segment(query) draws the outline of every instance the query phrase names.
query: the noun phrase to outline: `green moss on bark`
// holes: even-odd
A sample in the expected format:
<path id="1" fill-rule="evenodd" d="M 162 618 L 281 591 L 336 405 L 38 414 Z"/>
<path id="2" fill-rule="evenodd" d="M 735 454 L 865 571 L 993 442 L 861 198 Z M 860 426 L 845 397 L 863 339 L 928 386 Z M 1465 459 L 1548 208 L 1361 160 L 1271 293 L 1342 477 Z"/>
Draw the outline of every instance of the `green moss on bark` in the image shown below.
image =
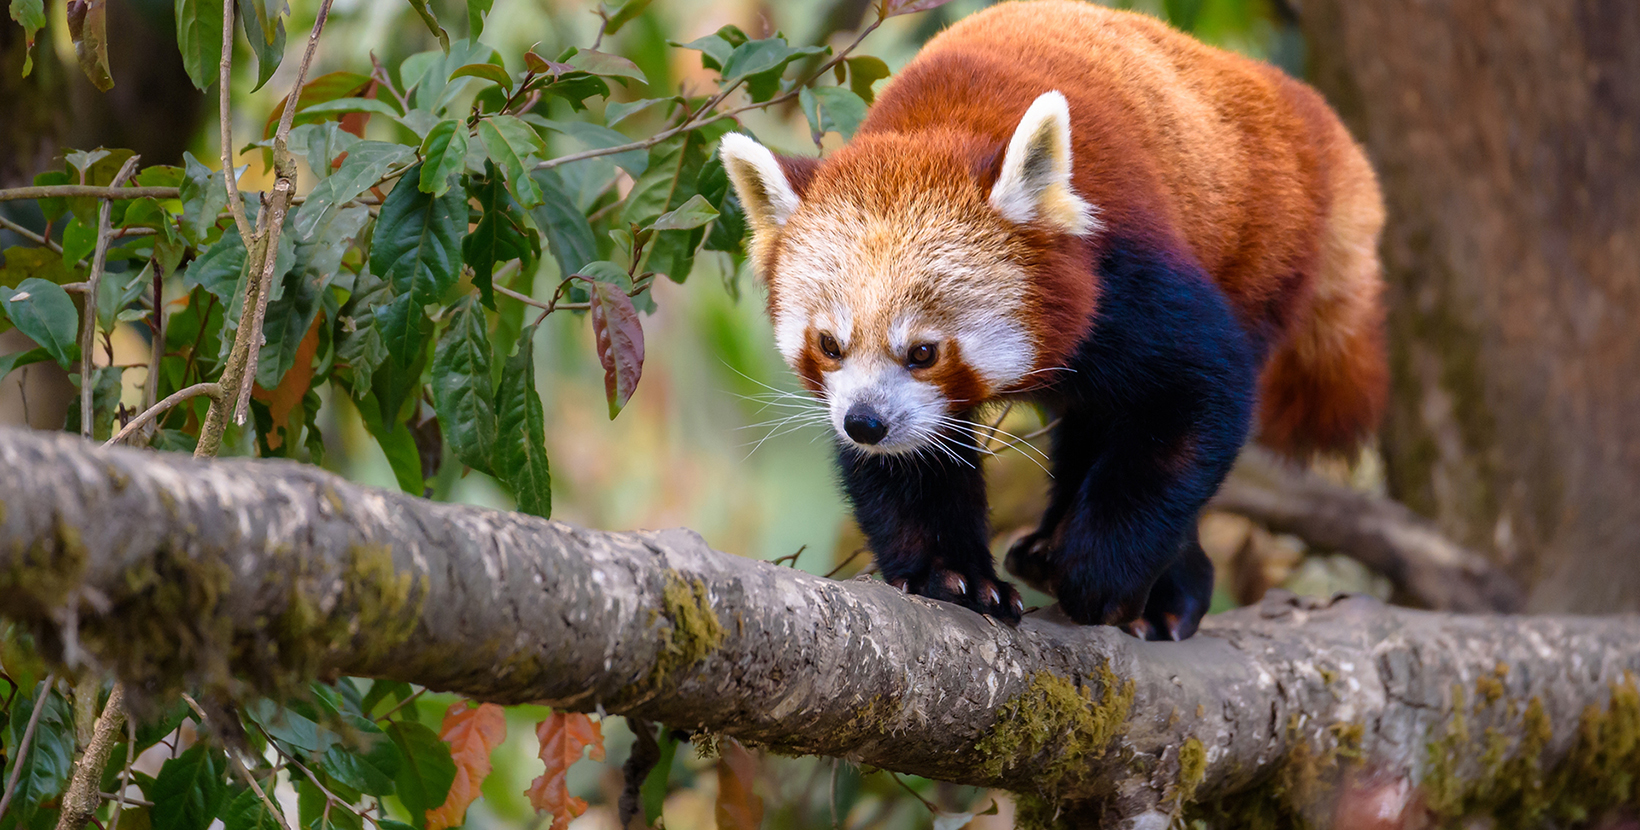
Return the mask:
<path id="1" fill-rule="evenodd" d="M 1100 698 L 1095 701 L 1093 688 L 1043 671 L 1034 675 L 1028 688 L 1001 706 L 992 728 L 974 745 L 983 774 L 996 779 L 1016 768 L 1038 769 L 1039 792 L 1050 796 L 1058 791 L 1067 778 L 1085 773 L 1088 762 L 1103 755 L 1126 721 L 1137 689 L 1132 679 L 1120 680 L 1106 661 L 1099 669 Z"/>
<path id="2" fill-rule="evenodd" d="M 646 684 L 650 689 L 660 686 L 679 670 L 699 662 L 721 646 L 727 634 L 711 604 L 706 585 L 699 577 L 687 581 L 675 571 L 668 571 L 662 594 L 662 611 L 655 615 L 657 622 L 665 621 L 659 627 L 660 648 Z"/>

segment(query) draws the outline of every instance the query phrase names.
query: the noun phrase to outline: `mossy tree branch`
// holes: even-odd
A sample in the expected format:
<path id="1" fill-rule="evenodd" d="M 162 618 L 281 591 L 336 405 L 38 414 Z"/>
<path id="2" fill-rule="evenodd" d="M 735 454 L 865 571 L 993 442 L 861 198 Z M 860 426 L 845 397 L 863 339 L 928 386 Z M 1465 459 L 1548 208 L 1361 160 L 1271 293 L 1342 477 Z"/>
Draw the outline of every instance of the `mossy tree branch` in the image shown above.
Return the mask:
<path id="1" fill-rule="evenodd" d="M 907 596 L 874 581 L 839 582 L 713 551 L 691 532 L 612 533 L 360 487 L 313 467 L 280 462 L 211 461 L 91 446 L 71 436 L 0 430 L 0 613 L 31 627 L 49 657 L 70 647 L 120 677 L 137 703 L 187 687 L 215 696 L 290 692 L 309 677 L 345 674 L 404 680 L 485 700 L 630 715 L 790 752 L 832 755 L 928 777 L 1022 791 L 1025 812 L 1081 823 L 1120 818 L 1137 828 L 1187 810 L 1238 827 L 1247 810 L 1292 810 L 1324 824 L 1353 771 L 1401 782 L 1405 810 L 1500 813 L 1600 808 L 1626 797 L 1621 778 L 1640 764 L 1640 619 L 1464 616 L 1391 608 L 1363 598 L 1315 604 L 1285 596 L 1214 618 L 1188 643 L 1140 643 L 1110 628 L 1070 626 L 1049 609 L 1010 629 L 953 606 Z"/>

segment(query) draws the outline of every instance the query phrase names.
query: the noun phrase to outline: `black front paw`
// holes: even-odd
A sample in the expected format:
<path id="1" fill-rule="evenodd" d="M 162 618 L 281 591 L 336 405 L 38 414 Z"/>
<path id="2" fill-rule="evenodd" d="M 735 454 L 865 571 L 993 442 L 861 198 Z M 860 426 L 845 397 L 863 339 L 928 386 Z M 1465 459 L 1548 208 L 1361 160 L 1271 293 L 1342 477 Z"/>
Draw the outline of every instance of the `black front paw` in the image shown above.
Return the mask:
<path id="1" fill-rule="evenodd" d="M 1115 590 L 1109 589 L 1116 586 L 1102 585 L 1090 580 L 1081 581 L 1068 579 L 1060 583 L 1057 597 L 1066 615 L 1081 625 L 1106 625 L 1126 627 L 1141 616 L 1149 591 L 1149 585 Z"/>
<path id="2" fill-rule="evenodd" d="M 1012 624 L 1019 622 L 1023 611 L 1023 603 L 1018 592 L 1010 583 L 997 579 L 990 568 L 976 567 L 967 572 L 936 565 L 917 578 L 890 580 L 890 584 L 924 597 L 958 604 L 984 615 Z"/>

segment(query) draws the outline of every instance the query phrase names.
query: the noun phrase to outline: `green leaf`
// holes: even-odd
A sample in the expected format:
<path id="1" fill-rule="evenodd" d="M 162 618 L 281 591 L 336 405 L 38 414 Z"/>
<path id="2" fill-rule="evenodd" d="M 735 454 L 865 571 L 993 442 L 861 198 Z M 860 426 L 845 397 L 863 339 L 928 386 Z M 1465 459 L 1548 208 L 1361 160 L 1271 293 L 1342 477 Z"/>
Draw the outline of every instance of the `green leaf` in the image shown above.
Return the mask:
<path id="1" fill-rule="evenodd" d="M 584 122 L 551 120 L 532 115 L 523 116 L 525 120 L 568 136 L 590 149 L 604 149 L 621 146 L 632 143 L 631 139 L 620 133 L 603 126 Z M 610 155 L 611 160 L 634 177 L 642 176 L 648 168 L 649 156 L 641 148 Z"/>
<path id="2" fill-rule="evenodd" d="M 313 239 L 299 241 L 296 246 L 294 266 L 284 278 L 284 289 L 278 299 L 270 301 L 264 323 L 264 342 L 259 353 L 256 382 L 265 389 L 274 389 L 293 366 L 302 341 L 306 336 L 320 310 L 332 279 L 340 269 L 342 260 L 352 239 L 357 236 L 369 218 L 369 209 L 361 204 L 345 208 L 316 230 Z"/>
<path id="3" fill-rule="evenodd" d="M 486 16 L 490 13 L 494 0 L 468 0 L 468 21 L 469 25 L 468 36 L 469 40 L 476 40 L 482 33 Z"/>
<path id="4" fill-rule="evenodd" d="M 597 282 L 607 283 L 616 287 L 623 292 L 628 291 L 632 285 L 631 277 L 627 269 L 611 261 L 595 261 L 587 264 L 575 274 Z"/>
<path id="5" fill-rule="evenodd" d="M 25 78 L 30 74 L 32 67 L 32 51 L 37 33 L 46 25 L 42 0 L 11 0 L 9 11 L 10 17 L 24 29 L 25 47 L 24 62 L 21 74 Z"/>
<path id="6" fill-rule="evenodd" d="M 605 384 L 611 420 L 615 418 L 630 399 L 640 379 L 644 357 L 644 338 L 640 320 L 630 298 L 618 287 L 602 281 L 593 282 L 590 310 L 598 358 L 605 371 Z"/>
<path id="7" fill-rule="evenodd" d="M 257 59 L 257 79 L 253 92 L 263 87 L 272 76 L 282 61 L 286 39 L 284 16 L 288 11 L 288 6 L 280 0 L 275 0 L 275 13 L 270 15 L 265 0 L 238 0 L 239 18 L 247 41 Z"/>
<path id="8" fill-rule="evenodd" d="M 377 320 L 383 328 L 383 341 L 391 355 L 402 364 L 410 363 L 419 345 L 425 306 L 437 302 L 454 284 L 459 274 L 459 238 L 467 223 L 466 193 L 457 189 L 436 197 L 418 190 L 419 173 L 419 166 L 408 169 L 382 204 L 373 237 L 369 270 L 391 282 L 397 303 L 405 303 L 386 319 Z"/>
<path id="9" fill-rule="evenodd" d="M 110 272 L 104 274 L 99 284 L 97 311 L 98 330 L 107 333 L 112 332 L 117 318 L 153 281 L 153 267 L 151 262 L 140 269 L 120 273 Z"/>
<path id="10" fill-rule="evenodd" d="M 526 123 L 514 116 L 501 115 L 482 119 L 477 126 L 477 134 L 483 142 L 490 158 L 498 164 L 521 204 L 526 208 L 541 204 L 543 196 L 529 175 L 544 147 L 539 135 Z"/>
<path id="11" fill-rule="evenodd" d="M 494 49 L 481 43 L 464 39 L 452 43 L 446 51 L 432 50 L 413 55 L 402 62 L 399 70 L 402 83 L 407 92 L 413 89 L 412 99 L 417 109 L 439 114 L 467 82 L 452 83 L 449 76 L 458 68 L 466 64 L 496 62 L 500 60 Z"/>
<path id="12" fill-rule="evenodd" d="M 736 47 L 724 63 L 720 73 L 724 84 L 744 79 L 749 93 L 754 101 L 768 100 L 777 91 L 781 74 L 789 63 L 814 54 L 829 53 L 829 47 L 790 47 L 782 37 L 748 41 Z"/>
<path id="13" fill-rule="evenodd" d="M 319 753 L 327 749 L 333 742 L 333 738 L 312 719 L 296 711 L 264 698 L 259 698 L 243 708 L 244 716 L 282 744 L 287 751 L 298 750 L 303 753 Z"/>
<path id="14" fill-rule="evenodd" d="M 389 403 L 390 411 L 384 412 L 376 392 L 373 391 L 356 402 L 363 422 L 367 430 L 377 441 L 393 470 L 400 488 L 411 495 L 422 496 L 425 490 L 425 478 L 421 468 L 420 454 L 412 434 L 405 424 L 396 419 L 396 407 Z M 383 366 L 383 371 L 376 375 L 374 383 L 377 388 L 394 384 L 388 379 L 396 369 L 390 363 Z"/>
<path id="15" fill-rule="evenodd" d="M 424 826 L 426 811 L 440 806 L 447 797 L 457 771 L 448 747 L 431 729 L 418 722 L 394 721 L 387 728 L 387 734 L 399 748 L 403 761 L 396 778 L 396 792 L 417 827 Z"/>
<path id="16" fill-rule="evenodd" d="M 78 314 L 70 297 L 59 285 L 40 278 L 30 278 L 22 281 L 15 289 L 0 288 L 0 306 L 15 326 L 51 355 L 65 370 L 79 359 L 79 350 L 77 342 Z"/>
<path id="17" fill-rule="evenodd" d="M 383 797 L 392 793 L 402 762 L 398 747 L 368 718 L 348 714 L 344 719 L 353 729 L 360 741 L 354 746 L 333 745 L 326 751 L 321 763 L 323 770 L 339 782 L 362 793 Z"/>
<path id="18" fill-rule="evenodd" d="M 175 0 L 174 12 L 176 24 L 177 40 L 185 70 L 196 88 L 202 91 L 207 90 L 217 79 L 222 49 L 223 19 L 223 4 L 214 0 Z"/>
<path id="19" fill-rule="evenodd" d="M 183 204 L 181 227 L 184 237 L 196 245 L 202 244 L 208 233 L 215 227 L 219 214 L 227 208 L 229 196 L 222 171 L 213 171 L 188 152 L 184 150 L 185 176 L 179 186 L 179 197 Z"/>
<path id="20" fill-rule="evenodd" d="M 703 245 L 706 249 L 739 253 L 746 231 L 746 223 L 743 210 L 734 191 L 729 185 L 728 178 L 719 153 L 712 153 L 703 164 L 697 180 L 697 191 L 719 210 L 719 215 L 707 233 Z"/>
<path id="21" fill-rule="evenodd" d="M 3 356 L 0 356 L 0 379 L 4 379 L 10 372 L 16 369 L 51 359 L 51 354 L 41 347 L 36 348 Z"/>
<path id="22" fill-rule="evenodd" d="M 417 186 L 424 192 L 440 197 L 449 189 L 451 177 L 463 172 L 468 142 L 468 133 L 465 122 L 451 119 L 440 122 L 429 131 L 421 147 L 421 153 L 424 160 Z"/>
<path id="23" fill-rule="evenodd" d="M 473 77 L 490 81 L 500 86 L 510 94 L 514 83 L 509 73 L 503 68 L 489 63 L 476 63 L 462 66 L 451 73 L 450 77 L 452 81 L 460 77 Z"/>
<path id="24" fill-rule="evenodd" d="M 295 214 L 294 229 L 304 239 L 312 239 L 320 226 L 330 221 L 336 210 L 354 200 L 379 183 L 390 168 L 413 155 L 414 149 L 404 145 L 375 141 L 360 141 L 352 146 L 340 167 L 316 186 Z"/>
<path id="25" fill-rule="evenodd" d="M 653 0 L 625 0 L 608 13 L 608 19 L 603 30 L 605 35 L 614 35 L 626 24 L 643 12 Z"/>
<path id="26" fill-rule="evenodd" d="M 360 95 L 368 88 L 371 82 L 369 76 L 356 73 L 339 71 L 325 74 L 309 81 L 303 86 L 298 103 L 299 108 L 293 120 L 293 125 L 316 123 L 333 119 L 337 115 L 321 112 L 307 112 L 302 108 L 310 108 L 314 105 L 333 100 Z M 271 139 L 289 101 L 288 94 L 272 109 L 264 126 L 263 139 Z M 266 163 L 271 169 L 271 153 Z"/>
<path id="27" fill-rule="evenodd" d="M 92 84 L 100 91 L 106 92 L 114 86 L 109 70 L 107 48 L 106 3 L 75 3 L 68 7 L 66 20 L 79 64 Z"/>
<path id="28" fill-rule="evenodd" d="M 359 142 L 360 138 L 342 129 L 336 121 L 295 126 L 290 133 L 289 146 L 295 152 L 302 154 L 316 178 L 322 181 L 333 172 L 335 159 Z"/>
<path id="29" fill-rule="evenodd" d="M 869 104 L 874 100 L 873 86 L 876 81 L 889 77 L 891 73 L 889 67 L 882 59 L 872 56 L 859 56 L 846 59 L 846 64 L 848 68 L 850 89 L 863 100 Z"/>
<path id="30" fill-rule="evenodd" d="M 702 67 L 707 69 L 721 72 L 736 48 L 750 40 L 743 31 L 732 25 L 726 25 L 713 34 L 695 40 L 688 43 L 673 43 L 673 45 L 702 52 Z M 727 75 L 722 76 L 727 79 Z"/>
<path id="31" fill-rule="evenodd" d="M 427 0 L 409 0 L 410 4 L 430 32 L 435 35 L 444 51 L 449 52 L 451 48 L 451 44 L 448 34 L 429 8 Z"/>
<path id="32" fill-rule="evenodd" d="M 543 193 L 543 203 L 530 210 L 531 219 L 544 236 L 550 251 L 557 262 L 562 275 L 572 275 L 597 256 L 597 242 L 586 216 L 567 191 L 557 169 L 535 170 L 531 176 Z"/>
<path id="33" fill-rule="evenodd" d="M 180 755 L 165 762 L 150 789 L 145 787 L 145 794 L 154 803 L 153 814 L 155 826 L 175 830 L 205 830 L 215 817 L 221 803 L 228 792 L 223 779 L 226 763 L 219 750 L 212 750 L 204 741 L 195 744 Z"/>
<path id="34" fill-rule="evenodd" d="M 302 107 L 297 116 L 306 116 L 367 112 L 397 118 L 400 114 L 398 110 L 388 102 L 372 98 L 352 97 L 343 97 Z"/>
<path id="35" fill-rule="evenodd" d="M 469 467 L 487 473 L 493 471 L 491 462 L 498 429 L 491 375 L 491 350 L 484 311 L 470 297 L 461 301 L 436 347 L 431 377 L 434 406 L 440 422 L 444 439 L 459 460 Z"/>
<path id="36" fill-rule="evenodd" d="M 845 139 L 851 139 L 866 115 L 867 103 L 850 90 L 839 87 L 819 87 L 811 90 L 806 88 L 801 94 L 812 94 L 818 103 L 820 116 L 820 131 L 825 132 L 836 131 Z"/>
<path id="37" fill-rule="evenodd" d="M 605 112 L 605 120 L 606 126 L 612 127 L 617 123 L 636 113 L 648 108 L 656 104 L 679 100 L 675 98 L 650 98 L 631 102 L 611 102 L 606 105 Z"/>
<path id="38" fill-rule="evenodd" d="M 590 49 L 581 49 L 567 61 L 571 66 L 591 74 L 606 77 L 618 77 L 634 79 L 641 83 L 648 83 L 647 78 L 637 65 L 627 58 Z"/>
<path id="39" fill-rule="evenodd" d="M 658 217 L 649 227 L 653 230 L 680 230 L 696 228 L 704 225 L 716 218 L 719 214 L 702 196 L 697 193 L 680 206 Z"/>
<path id="40" fill-rule="evenodd" d="M 386 307 L 393 297 L 390 284 L 366 270 L 357 276 L 352 294 L 345 305 L 339 310 L 336 340 L 336 355 L 338 362 L 347 364 L 352 375 L 352 393 L 355 398 L 362 398 L 371 391 L 374 372 L 389 358 L 376 318 L 377 309 Z"/>
<path id="41" fill-rule="evenodd" d="M 280 826 L 278 820 L 255 791 L 246 788 L 225 807 L 222 813 L 224 830 L 279 830 Z"/>
<path id="42" fill-rule="evenodd" d="M 201 287 L 213 295 L 226 306 L 230 307 L 237 302 L 242 302 L 240 284 L 244 272 L 247 253 L 236 227 L 230 227 L 217 242 L 208 247 L 192 262 L 188 265 L 184 273 L 184 283 L 189 287 Z"/>
<path id="43" fill-rule="evenodd" d="M 97 240 L 97 228 L 81 221 L 78 217 L 73 217 L 64 225 L 62 241 L 62 256 L 65 262 L 72 263 L 80 261 L 93 253 Z"/>
<path id="44" fill-rule="evenodd" d="M 48 692 L 43 682 L 36 685 L 34 696 L 22 695 L 14 703 L 4 730 L 4 746 L 13 750 L 18 747 L 36 705 L 43 707 L 28 754 L 19 771 L 14 752 L 8 753 L 3 767 L 4 781 L 9 782 L 13 774 L 19 775 L 17 788 L 14 792 L 11 810 L 16 810 L 18 817 L 26 821 L 33 818 L 44 802 L 51 800 L 63 792 L 72 767 L 75 743 L 72 713 L 67 701 L 53 692 Z"/>
<path id="45" fill-rule="evenodd" d="M 524 330 L 516 351 L 506 362 L 497 396 L 498 436 L 494 454 L 494 471 L 497 477 L 511 488 L 514 494 L 518 511 L 546 518 L 551 516 L 550 470 L 545 448 L 544 410 L 535 385 L 533 338 L 536 326 Z"/>
<path id="46" fill-rule="evenodd" d="M 540 253 L 538 240 L 505 188 L 493 162 L 486 162 L 487 177 L 473 179 L 468 191 L 479 203 L 482 211 L 480 220 L 462 241 L 463 260 L 474 270 L 473 284 L 479 288 L 484 306 L 494 309 L 492 279 L 494 264 L 517 258 L 524 269 L 532 269 Z"/>

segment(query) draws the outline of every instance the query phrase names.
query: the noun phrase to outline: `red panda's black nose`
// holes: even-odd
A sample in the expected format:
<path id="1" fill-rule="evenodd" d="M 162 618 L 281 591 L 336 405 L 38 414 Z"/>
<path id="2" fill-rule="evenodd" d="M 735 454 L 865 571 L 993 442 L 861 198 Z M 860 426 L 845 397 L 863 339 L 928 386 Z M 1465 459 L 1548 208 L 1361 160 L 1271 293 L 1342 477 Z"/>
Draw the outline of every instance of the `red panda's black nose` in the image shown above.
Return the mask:
<path id="1" fill-rule="evenodd" d="M 847 411 L 844 421 L 844 430 L 850 438 L 861 444 L 874 445 L 883 440 L 888 431 L 888 427 L 876 411 L 864 404 L 855 404 Z"/>

